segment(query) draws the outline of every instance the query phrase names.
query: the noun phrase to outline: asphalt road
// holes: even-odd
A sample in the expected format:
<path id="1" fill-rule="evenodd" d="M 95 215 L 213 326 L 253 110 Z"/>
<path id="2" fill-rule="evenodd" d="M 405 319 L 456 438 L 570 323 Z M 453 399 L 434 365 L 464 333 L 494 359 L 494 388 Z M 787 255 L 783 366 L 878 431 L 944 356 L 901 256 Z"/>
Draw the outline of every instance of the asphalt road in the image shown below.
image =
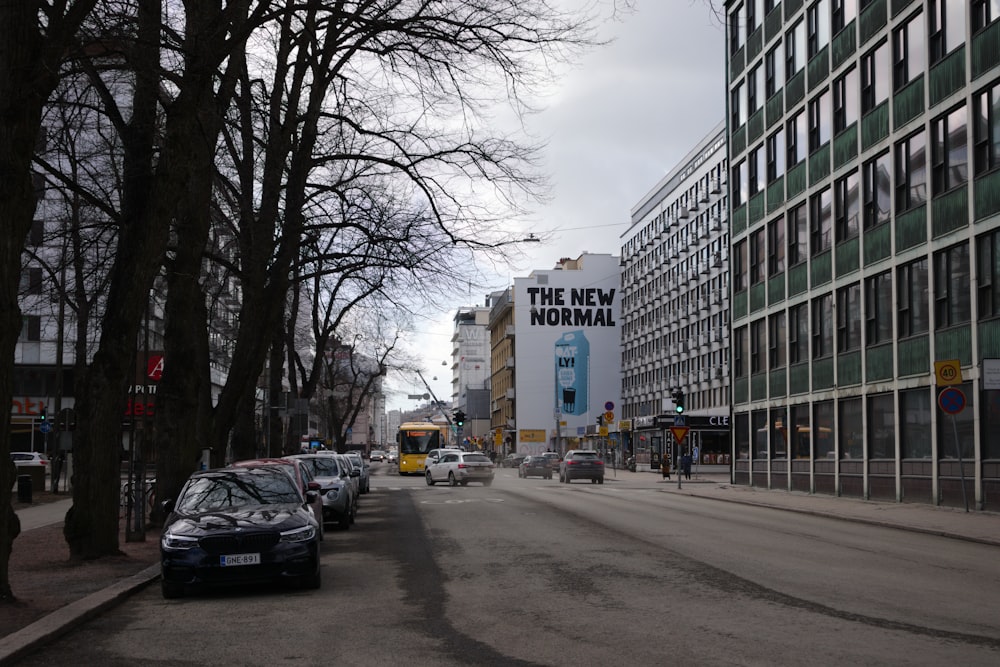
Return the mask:
<path id="1" fill-rule="evenodd" d="M 29 665 L 324 665 L 734 665 L 900 665 L 995 665 L 1000 663 L 1000 560 L 997 547 L 662 492 L 651 475 L 639 483 L 620 480 L 601 485 L 517 478 L 515 470 L 500 469 L 493 487 L 427 487 L 419 477 L 401 478 L 375 463 L 371 494 L 364 495 L 357 523 L 348 531 L 329 531 L 324 545 L 323 586 L 320 591 L 288 591 L 277 588 L 206 594 L 165 602 L 156 584 L 20 664 Z"/>

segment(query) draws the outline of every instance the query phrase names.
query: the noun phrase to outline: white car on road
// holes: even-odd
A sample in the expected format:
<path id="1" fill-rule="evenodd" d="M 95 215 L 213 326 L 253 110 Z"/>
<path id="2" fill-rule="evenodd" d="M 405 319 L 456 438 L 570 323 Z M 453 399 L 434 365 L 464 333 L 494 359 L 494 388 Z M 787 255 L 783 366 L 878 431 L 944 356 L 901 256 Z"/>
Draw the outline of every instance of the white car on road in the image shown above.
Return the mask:
<path id="1" fill-rule="evenodd" d="M 471 482 L 480 482 L 485 486 L 491 486 L 494 476 L 494 465 L 486 455 L 480 453 L 457 451 L 445 451 L 435 463 L 428 462 L 425 471 L 425 477 L 427 484 L 432 486 L 437 482 L 446 482 L 452 486 L 460 484 L 464 486 Z"/>

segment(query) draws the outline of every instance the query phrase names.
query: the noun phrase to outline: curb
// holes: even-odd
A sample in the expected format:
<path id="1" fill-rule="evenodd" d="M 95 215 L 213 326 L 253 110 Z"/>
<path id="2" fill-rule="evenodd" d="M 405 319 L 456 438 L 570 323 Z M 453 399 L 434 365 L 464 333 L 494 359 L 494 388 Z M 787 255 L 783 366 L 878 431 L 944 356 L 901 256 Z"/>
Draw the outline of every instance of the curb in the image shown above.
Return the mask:
<path id="1" fill-rule="evenodd" d="M 160 564 L 156 563 L 138 573 L 58 609 L 20 630 L 0 639 L 0 666 L 12 665 L 20 658 L 33 651 L 40 644 L 50 642 L 82 624 L 159 578 L 160 574 Z"/>

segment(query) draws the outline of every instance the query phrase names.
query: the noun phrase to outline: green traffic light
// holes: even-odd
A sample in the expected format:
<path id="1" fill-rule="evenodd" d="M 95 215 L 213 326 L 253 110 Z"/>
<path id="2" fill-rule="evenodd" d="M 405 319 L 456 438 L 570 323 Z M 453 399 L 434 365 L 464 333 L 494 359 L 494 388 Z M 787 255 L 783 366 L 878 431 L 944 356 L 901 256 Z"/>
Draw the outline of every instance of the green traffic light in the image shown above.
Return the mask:
<path id="1" fill-rule="evenodd" d="M 675 408 L 675 412 L 679 414 L 684 412 L 684 406 L 682 405 L 676 405 Z"/>

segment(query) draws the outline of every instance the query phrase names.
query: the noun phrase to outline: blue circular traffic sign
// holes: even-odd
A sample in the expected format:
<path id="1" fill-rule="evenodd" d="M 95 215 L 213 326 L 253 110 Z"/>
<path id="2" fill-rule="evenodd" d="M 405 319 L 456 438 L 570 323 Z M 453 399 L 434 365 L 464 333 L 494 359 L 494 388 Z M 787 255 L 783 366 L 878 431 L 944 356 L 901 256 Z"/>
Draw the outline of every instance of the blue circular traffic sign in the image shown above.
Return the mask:
<path id="1" fill-rule="evenodd" d="M 966 396 L 960 389 L 953 387 L 948 387 L 941 391 L 938 397 L 938 405 L 945 413 L 953 415 L 961 412 L 966 407 Z"/>
<path id="2" fill-rule="evenodd" d="M 49 433 L 52 429 L 52 424 L 46 421 L 40 423 L 39 428 L 40 432 L 45 433 Z"/>

